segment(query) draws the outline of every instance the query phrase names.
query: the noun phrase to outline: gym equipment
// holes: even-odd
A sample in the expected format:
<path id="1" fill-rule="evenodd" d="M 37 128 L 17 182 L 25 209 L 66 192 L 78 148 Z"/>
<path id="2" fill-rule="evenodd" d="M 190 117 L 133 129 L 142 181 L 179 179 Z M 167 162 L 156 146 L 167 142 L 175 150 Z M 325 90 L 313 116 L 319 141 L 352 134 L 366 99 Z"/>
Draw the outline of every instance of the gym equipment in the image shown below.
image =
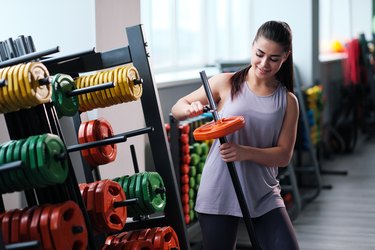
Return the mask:
<path id="1" fill-rule="evenodd" d="M 113 130 L 111 125 L 108 121 L 103 118 L 93 120 L 86 122 L 82 122 L 79 128 L 78 137 L 78 142 L 81 143 L 92 142 L 99 141 L 114 135 Z M 95 167 L 99 165 L 103 165 L 112 162 L 116 159 L 117 153 L 117 144 L 111 144 L 103 146 L 82 150 L 82 154 L 85 159 L 91 167 Z"/>
<path id="2" fill-rule="evenodd" d="M 228 169 L 230 174 L 231 178 L 238 200 L 244 220 L 249 236 L 253 249 L 261 249 L 256 237 L 249 210 L 247 206 L 243 191 L 242 189 L 234 162 L 227 162 Z M 206 130 L 210 135 L 213 134 L 216 136 L 220 135 L 219 140 L 221 144 L 227 143 L 226 135 L 235 131 L 235 128 L 239 129 L 245 125 L 243 124 L 239 125 L 239 122 L 233 123 L 234 128 L 232 130 L 229 125 L 225 126 L 218 125 L 216 128 L 213 124 L 210 130 Z M 210 107 L 212 111 L 213 117 L 216 122 L 220 120 L 217 111 L 216 104 L 213 98 L 212 94 L 207 77 L 205 71 L 201 71 L 200 74 L 207 97 L 209 101 Z M 206 137 L 198 133 L 196 140 L 200 139 L 205 140 L 202 138 Z M 230 132 L 226 133 L 222 127 L 226 127 Z M 203 131 L 198 128 L 198 132 Z M 213 130 L 213 132 L 210 131 Z"/>
<path id="3" fill-rule="evenodd" d="M 195 139 L 195 140 L 200 141 L 220 138 L 232 133 L 240 129 L 245 126 L 245 121 L 243 117 L 241 116 L 234 116 L 232 117 L 219 119 L 206 124 L 194 130 L 193 134 Z"/>
<path id="4" fill-rule="evenodd" d="M 96 182 L 88 183 L 83 183 L 79 184 L 80 191 L 83 199 L 86 205 L 87 211 L 93 224 L 94 228 L 97 232 L 108 232 L 119 231 L 123 229 L 125 225 L 127 217 L 127 210 L 126 205 L 130 203 L 123 203 L 126 199 L 125 193 L 121 187 L 116 181 L 108 180 L 101 180 Z M 114 205 L 118 202 L 122 202 L 122 206 Z"/>
<path id="5" fill-rule="evenodd" d="M 118 177 L 112 180 L 119 183 L 122 187 L 128 199 L 137 199 L 137 203 L 128 210 L 129 217 L 137 217 L 141 215 L 149 215 L 158 212 L 164 211 L 166 203 L 166 197 L 164 183 L 160 175 L 156 172 L 141 172 L 135 174 L 131 176 L 125 175 L 127 176 Z"/>
<path id="6" fill-rule="evenodd" d="M 87 92 L 78 96 L 79 107 L 79 111 L 83 112 L 98 108 L 102 108 L 117 104 L 138 100 L 141 96 L 143 91 L 142 84 L 143 80 L 141 79 L 137 70 L 133 65 L 129 64 L 109 70 L 102 71 L 92 75 L 80 76 L 75 79 L 76 89 L 83 89 L 101 85 L 107 82 L 114 82 L 114 87 L 108 89 L 95 91 L 89 93 Z"/>
<path id="7" fill-rule="evenodd" d="M 0 193 L 8 193 L 21 190 L 40 187 L 62 183 L 66 180 L 68 173 L 67 160 L 59 157 L 63 154 L 66 154 L 65 146 L 60 138 L 56 135 L 46 133 L 46 134 L 31 136 L 26 139 L 16 140 L 12 140 L 0 145 L 0 169 L 3 170 L 4 164 L 15 162 L 21 162 L 20 167 L 3 172 L 0 178 Z"/>
<path id="8" fill-rule="evenodd" d="M 141 242 L 148 242 L 152 243 L 152 249 L 158 249 L 162 250 L 173 249 L 180 249 L 179 239 L 176 233 L 172 227 L 168 226 L 160 227 L 148 228 L 124 232 L 115 235 L 107 236 L 104 247 L 101 249 L 113 249 L 110 247 L 124 246 L 128 246 L 130 247 L 120 249 L 139 249 L 137 248 L 131 248 L 135 246 L 134 244 L 141 244 Z"/>
<path id="9" fill-rule="evenodd" d="M 87 248 L 87 231 L 82 212 L 76 203 L 72 201 L 55 204 L 44 204 L 40 206 L 34 206 L 22 209 L 13 209 L 0 214 L 2 222 L 1 227 L 1 232 L 5 243 L 12 244 L 22 242 L 28 243 L 23 247 L 28 247 L 37 249 L 54 249 L 59 250 L 72 249 L 83 250 Z M 34 247 L 39 246 L 38 248 Z"/>

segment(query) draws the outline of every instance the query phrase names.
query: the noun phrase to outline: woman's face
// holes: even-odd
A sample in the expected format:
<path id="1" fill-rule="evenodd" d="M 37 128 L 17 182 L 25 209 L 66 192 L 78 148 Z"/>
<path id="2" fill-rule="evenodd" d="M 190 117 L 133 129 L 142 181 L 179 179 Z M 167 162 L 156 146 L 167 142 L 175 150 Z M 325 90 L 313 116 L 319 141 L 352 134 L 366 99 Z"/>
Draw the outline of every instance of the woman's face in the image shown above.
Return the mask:
<path id="1" fill-rule="evenodd" d="M 259 78 L 265 79 L 273 77 L 279 70 L 283 62 L 287 59 L 288 53 L 284 52 L 283 47 L 277 43 L 267 39 L 263 37 L 259 37 L 253 44 L 252 49 L 251 63 L 255 70 L 255 75 Z"/>

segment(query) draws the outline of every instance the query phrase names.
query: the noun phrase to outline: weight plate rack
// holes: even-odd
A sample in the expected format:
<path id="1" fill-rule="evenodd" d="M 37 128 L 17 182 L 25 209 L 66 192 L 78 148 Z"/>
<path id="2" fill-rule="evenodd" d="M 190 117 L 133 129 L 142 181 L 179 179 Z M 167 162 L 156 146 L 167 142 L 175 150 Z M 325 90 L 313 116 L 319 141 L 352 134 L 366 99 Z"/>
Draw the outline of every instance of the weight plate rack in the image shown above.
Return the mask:
<path id="1" fill-rule="evenodd" d="M 163 228 L 164 232 L 169 232 L 166 226 L 173 228 L 178 238 L 180 249 L 191 249 L 187 237 L 186 225 L 183 217 L 182 208 L 171 156 L 160 108 L 158 94 L 154 83 L 149 61 L 149 55 L 141 24 L 125 28 L 129 44 L 128 46 L 105 52 L 100 53 L 90 50 L 58 58 L 44 59 L 47 55 L 59 52 L 59 47 L 40 52 L 32 52 L 17 58 L 13 58 L 0 63 L 0 69 L 21 63 L 38 60 L 47 68 L 50 75 L 65 74 L 74 79 L 78 77 L 80 72 L 87 72 L 109 68 L 130 63 L 137 69 L 143 81 L 143 92 L 140 99 L 144 113 L 146 128 L 115 135 L 99 141 L 93 141 L 82 144 L 66 146 L 67 153 L 53 155 L 57 160 L 66 160 L 68 169 L 66 178 L 63 183 L 23 190 L 29 207 L 42 206 L 49 204 L 54 205 L 69 201 L 75 202 L 81 210 L 87 230 L 87 249 L 98 249 L 102 247 L 105 234 L 96 236 L 74 171 L 74 167 L 69 155 L 70 152 L 123 142 L 129 137 L 147 133 L 149 140 L 156 171 L 164 181 L 166 198 L 167 202 L 162 216 L 151 217 L 146 220 L 127 222 L 122 230 L 126 232 L 147 228 Z M 48 134 L 57 135 L 65 145 L 63 131 L 58 120 L 62 116 L 72 116 L 77 134 L 81 123 L 79 112 L 75 112 L 76 106 L 74 102 L 67 104 L 67 110 L 57 110 L 53 102 L 47 102 L 31 107 L 4 114 L 7 127 L 11 140 L 22 140 L 34 136 Z M 98 90 L 98 86 L 89 86 L 91 79 L 87 78 L 83 89 L 73 89 L 68 80 L 54 79 L 60 81 L 58 86 L 72 96 L 78 96 Z M 100 180 L 100 174 L 96 172 L 82 159 L 87 184 Z M 1 166 L 11 169 L 20 168 L 21 162 L 13 162 Z M 50 87 L 51 78 L 39 79 L 40 86 Z M 0 212 L 5 212 L 3 201 L 1 199 Z M 160 239 L 161 233 L 154 229 L 154 235 Z M 135 180 L 147 182 L 147 178 L 139 178 Z M 3 240 L 0 249 L 5 249 L 5 244 Z M 41 242 L 32 241 L 28 244 L 37 244 Z M 134 193 L 140 193 L 139 189 L 135 188 Z M 105 89 L 113 87 L 113 85 L 102 87 Z M 83 230 L 72 230 L 77 233 Z M 55 96 L 54 101 L 61 97 Z M 162 244 L 172 244 L 167 241 Z M 96 212 L 95 218 L 99 218 Z M 50 213 L 51 209 L 45 211 Z M 86 88 L 94 88 L 90 90 Z"/>

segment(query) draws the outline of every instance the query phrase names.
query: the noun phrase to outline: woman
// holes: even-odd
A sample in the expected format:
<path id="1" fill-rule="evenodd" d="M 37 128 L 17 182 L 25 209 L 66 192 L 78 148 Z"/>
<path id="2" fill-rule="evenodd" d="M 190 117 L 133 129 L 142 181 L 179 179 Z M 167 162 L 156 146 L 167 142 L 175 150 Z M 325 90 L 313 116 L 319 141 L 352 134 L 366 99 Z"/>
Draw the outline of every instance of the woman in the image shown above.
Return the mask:
<path id="1" fill-rule="evenodd" d="M 235 73 L 224 73 L 216 75 L 209 79 L 210 86 L 220 117 L 244 116 L 246 122 L 245 127 L 234 133 L 227 136 L 228 143 L 222 144 L 216 139 L 212 146 L 204 168 L 195 206 L 202 231 L 204 250 L 214 250 L 221 249 L 226 250 L 235 249 L 238 223 L 242 215 L 227 167 L 226 162 L 235 162 L 241 184 L 252 219 L 256 235 L 262 250 L 288 250 L 299 249 L 294 230 L 280 193 L 280 186 L 277 177 L 279 167 L 286 167 L 291 159 L 296 138 L 298 116 L 299 114 L 298 101 L 293 92 L 292 34 L 288 23 L 276 21 L 268 21 L 259 28 L 252 44 L 251 62 L 249 66 Z M 202 114 L 204 106 L 209 104 L 203 86 L 182 98 L 172 108 L 172 114 L 176 119 L 181 120 Z"/>

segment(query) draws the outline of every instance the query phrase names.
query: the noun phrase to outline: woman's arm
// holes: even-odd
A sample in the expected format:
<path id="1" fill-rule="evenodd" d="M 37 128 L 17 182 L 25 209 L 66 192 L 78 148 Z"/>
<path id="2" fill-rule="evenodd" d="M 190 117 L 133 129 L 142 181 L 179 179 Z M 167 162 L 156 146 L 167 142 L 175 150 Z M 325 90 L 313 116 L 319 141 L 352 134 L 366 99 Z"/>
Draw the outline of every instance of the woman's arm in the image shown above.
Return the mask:
<path id="1" fill-rule="evenodd" d="M 208 104 L 208 100 L 203 85 L 201 87 L 189 94 L 179 99 L 176 103 L 171 110 L 173 116 L 178 120 L 184 120 L 191 117 L 197 116 L 203 113 L 203 107 Z M 216 75 L 209 79 L 209 83 L 213 97 L 216 103 L 220 103 L 229 87 L 230 89 L 230 78 L 232 74 L 227 73 L 225 74 L 220 74 Z"/>
<path id="2" fill-rule="evenodd" d="M 289 92 L 288 97 L 287 108 L 282 127 L 278 141 L 277 146 L 269 148 L 259 148 L 240 145 L 232 143 L 226 143 L 221 145 L 220 148 L 221 156 L 225 162 L 249 160 L 268 167 L 284 167 L 288 165 L 293 154 L 297 131 L 299 111 L 298 101 L 295 95 Z"/>

